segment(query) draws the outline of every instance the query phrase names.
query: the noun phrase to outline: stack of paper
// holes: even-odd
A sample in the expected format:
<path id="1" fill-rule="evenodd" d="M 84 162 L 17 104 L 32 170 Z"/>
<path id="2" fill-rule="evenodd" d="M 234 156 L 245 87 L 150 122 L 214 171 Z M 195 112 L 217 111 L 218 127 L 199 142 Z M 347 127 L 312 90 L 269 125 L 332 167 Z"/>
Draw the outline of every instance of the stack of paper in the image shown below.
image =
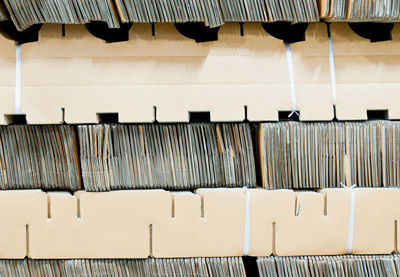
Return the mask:
<path id="1" fill-rule="evenodd" d="M 159 124 L 137 125 L 82 125 L 78 126 L 83 181 L 86 191 L 101 191 L 121 189 L 150 188 L 191 189 L 201 187 L 256 187 L 254 156 L 250 128 L 249 124 L 208 124 L 186 124 L 164 125 Z"/>

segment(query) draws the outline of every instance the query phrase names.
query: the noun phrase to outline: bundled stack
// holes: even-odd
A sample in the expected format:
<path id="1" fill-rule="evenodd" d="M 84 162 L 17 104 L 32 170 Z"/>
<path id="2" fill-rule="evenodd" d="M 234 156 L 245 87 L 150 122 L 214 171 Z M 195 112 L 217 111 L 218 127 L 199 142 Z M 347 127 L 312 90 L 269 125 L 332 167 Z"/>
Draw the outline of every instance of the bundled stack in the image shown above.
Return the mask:
<path id="1" fill-rule="evenodd" d="M 320 14 L 322 18 L 326 20 L 339 21 L 399 21 L 400 1 L 396 0 L 377 0 L 373 1 L 365 0 L 322 0 L 320 4 Z"/>
<path id="2" fill-rule="evenodd" d="M 296 23 L 299 22 L 312 22 L 319 21 L 318 7 L 316 1 L 295 1 L 269 0 L 265 1 L 259 0 L 254 1 L 248 0 L 237 0 L 233 1 L 225 0 L 220 0 L 221 7 L 225 22 L 269 22 L 284 21 Z"/>
<path id="3" fill-rule="evenodd" d="M 400 255 L 388 255 L 366 256 L 347 255 L 345 256 L 315 256 L 293 257 L 261 257 L 257 259 L 259 271 L 261 277 L 286 277 L 295 276 L 299 277 L 308 276 L 333 276 L 337 277 L 356 276 L 399 276 L 400 272 Z"/>
<path id="4" fill-rule="evenodd" d="M 103 191 L 119 189 L 151 188 L 191 189 L 201 187 L 255 187 L 255 168 L 250 126 L 246 124 L 189 124 L 167 125 L 151 124 L 153 125 L 82 125 L 78 126 L 83 181 L 86 191 Z"/>
<path id="5" fill-rule="evenodd" d="M 153 23 L 164 22 L 172 23 L 189 22 L 204 22 L 206 26 L 216 27 L 228 22 L 273 22 L 277 21 L 298 22 L 312 22 L 319 21 L 318 7 L 316 1 L 281 1 L 275 0 L 263 1 L 237 0 L 233 1 L 221 0 L 190 0 L 186 1 L 176 0 L 172 1 L 152 0 L 115 0 L 115 7 L 112 0 L 70 1 L 44 1 L 4 0 L 5 6 L 13 22 L 18 30 L 23 30 L 34 24 L 47 23 L 81 24 L 93 21 L 102 21 L 107 23 L 110 28 L 118 28 L 121 22 Z"/>
<path id="6" fill-rule="evenodd" d="M 81 188 L 81 178 L 77 143 L 75 131 L 72 126 L 0 126 L 0 189 L 17 189 L 38 188 L 53 189 L 76 190 Z"/>
<path id="7" fill-rule="evenodd" d="M 310 123 L 282 122 L 280 123 L 268 123 L 259 125 L 259 146 L 260 164 L 262 176 L 263 186 L 268 189 L 291 188 L 323 188 L 340 186 L 341 182 L 345 183 L 345 178 L 346 132 L 344 123 Z"/>
<path id="8" fill-rule="evenodd" d="M 206 26 L 214 27 L 222 25 L 224 22 L 222 13 L 217 0 L 190 0 L 184 1 L 180 0 L 170 1 L 164 1 L 156 0 L 152 1 L 144 0 L 116 0 L 119 13 L 122 22 L 137 22 L 141 23 L 166 22 L 204 22 Z"/>
<path id="9" fill-rule="evenodd" d="M 400 126 L 399 122 L 381 121 L 368 121 L 370 122 L 322 123 L 305 123 L 289 122 L 260 124 L 259 133 L 259 149 L 262 178 L 264 187 L 269 189 L 290 188 L 316 188 L 339 187 L 343 184 L 351 185 L 356 184 L 362 187 L 400 186 L 399 172 L 400 168 L 400 150 L 399 146 Z"/>
<path id="10" fill-rule="evenodd" d="M 237 257 L 230 258 L 193 258 L 171 259 L 141 259 L 135 260 L 131 259 L 121 260 L 97 260 L 92 259 L 84 260 L 32 260 L 28 259 L 20 260 L 0 260 L 0 276 L 5 277 L 32 277 L 55 276 L 65 277 L 78 276 L 82 277 L 117 276 L 145 277 L 162 276 L 180 277 L 185 276 L 208 277 L 244 277 L 245 275 L 242 259 Z"/>
<path id="11" fill-rule="evenodd" d="M 282 1 L 272 0 L 266 1 L 258 0 L 254 1 L 246 0 L 237 0 L 231 1 L 223 0 L 219 1 L 213 0 L 205 0 L 197 1 L 193 0 L 185 1 L 174 1 L 170 2 L 164 1 L 152 1 L 142 0 L 138 1 L 128 0 L 116 0 L 120 16 L 123 22 L 204 22 L 206 26 L 215 27 L 222 25 L 225 22 L 273 22 L 277 21 L 300 22 L 310 22 L 319 21 L 318 7 L 316 1 Z"/>
<path id="12" fill-rule="evenodd" d="M 24 30 L 34 24 L 46 23 L 84 24 L 93 21 L 102 21 L 107 23 L 110 28 L 119 28 L 119 20 L 115 11 L 115 9 L 111 0 L 72 1 L 52 0 L 40 1 L 10 0 L 4 0 L 5 6 L 18 31 Z"/>

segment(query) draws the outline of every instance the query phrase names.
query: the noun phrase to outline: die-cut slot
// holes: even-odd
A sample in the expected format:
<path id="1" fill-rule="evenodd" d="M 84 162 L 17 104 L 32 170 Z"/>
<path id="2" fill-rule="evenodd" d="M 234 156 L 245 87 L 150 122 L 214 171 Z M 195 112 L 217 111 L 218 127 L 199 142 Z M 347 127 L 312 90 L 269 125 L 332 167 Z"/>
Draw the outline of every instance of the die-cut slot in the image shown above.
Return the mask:
<path id="1" fill-rule="evenodd" d="M 295 201 L 295 206 L 294 215 L 296 218 L 299 214 L 300 210 L 300 200 L 299 202 L 298 198 L 296 194 Z"/>
<path id="2" fill-rule="evenodd" d="M 7 124 L 12 125 L 22 125 L 27 124 L 26 115 L 24 114 L 8 114 L 4 115 L 5 119 L 7 123 Z"/>
<path id="3" fill-rule="evenodd" d="M 49 195 L 47 195 L 47 218 L 50 219 L 51 219 L 51 199 Z"/>
<path id="4" fill-rule="evenodd" d="M 200 217 L 203 218 L 205 217 L 205 212 L 204 214 L 205 209 L 204 204 L 205 206 L 204 199 L 204 195 L 199 196 L 201 197 L 200 200 L 201 200 L 200 213 Z"/>
<path id="5" fill-rule="evenodd" d="M 396 253 L 400 252 L 398 250 L 398 234 L 397 236 L 398 228 L 398 220 L 395 220 L 394 223 L 394 251 L 392 252 Z"/>
<path id="6" fill-rule="evenodd" d="M 62 107 L 61 110 L 61 124 L 66 124 L 65 117 L 65 108 Z"/>
<path id="7" fill-rule="evenodd" d="M 367 110 L 367 116 L 368 120 L 387 120 L 389 119 L 388 110 Z"/>
<path id="8" fill-rule="evenodd" d="M 150 257 L 154 257 L 153 254 L 153 225 L 151 224 L 150 223 L 148 227 L 149 229 L 149 255 Z"/>
<path id="9" fill-rule="evenodd" d="M 113 123 L 118 123 L 119 121 L 118 117 L 118 113 L 97 113 L 97 115 L 98 123 L 102 124 Z"/>
<path id="10" fill-rule="evenodd" d="M 29 235 L 29 224 L 26 224 L 25 228 L 26 238 L 26 257 L 28 258 L 30 257 L 30 253 L 29 249 L 30 251 Z"/>
<path id="11" fill-rule="evenodd" d="M 171 194 L 171 217 L 174 218 L 175 218 L 175 199 L 173 194 Z"/>
<path id="12" fill-rule="evenodd" d="M 300 111 L 293 112 L 291 111 L 278 111 L 278 117 L 279 121 L 300 121 Z"/>
<path id="13" fill-rule="evenodd" d="M 276 222 L 272 222 L 272 254 L 275 255 L 276 255 Z"/>
<path id="14" fill-rule="evenodd" d="M 211 118 L 210 113 L 209 111 L 200 111 L 196 112 L 189 112 L 189 122 L 191 123 L 195 123 L 199 122 L 200 123 L 207 123 L 211 122 Z"/>
<path id="15" fill-rule="evenodd" d="M 81 210 L 80 199 L 78 195 L 77 197 L 77 218 L 79 218 L 80 220 L 81 216 Z"/>

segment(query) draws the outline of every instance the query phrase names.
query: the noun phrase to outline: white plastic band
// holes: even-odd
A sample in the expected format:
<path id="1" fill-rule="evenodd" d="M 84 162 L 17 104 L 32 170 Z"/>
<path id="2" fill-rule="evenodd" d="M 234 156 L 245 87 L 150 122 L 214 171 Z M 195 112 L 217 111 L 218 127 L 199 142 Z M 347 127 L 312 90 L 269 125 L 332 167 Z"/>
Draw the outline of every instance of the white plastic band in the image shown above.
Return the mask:
<path id="1" fill-rule="evenodd" d="M 21 44 L 18 43 L 16 47 L 16 76 L 15 95 L 15 112 L 16 114 L 20 114 L 21 112 L 21 48 Z"/>
<path id="2" fill-rule="evenodd" d="M 354 188 L 356 188 L 356 186 L 355 184 L 349 187 L 342 184 L 342 186 L 351 190 L 350 210 L 349 221 L 348 233 L 347 246 L 347 254 L 351 254 L 352 252 L 353 246 L 354 226 L 354 215 L 355 203 L 355 199 Z"/>
<path id="3" fill-rule="evenodd" d="M 246 193 L 246 210 L 245 225 L 244 240 L 244 244 L 243 249 L 244 256 L 248 256 L 249 252 L 249 248 L 250 232 L 250 192 L 248 188 L 246 187 L 244 187 L 244 189 Z"/>
<path id="4" fill-rule="evenodd" d="M 293 64 L 291 51 L 289 43 L 285 42 L 286 48 L 287 63 L 289 75 L 289 79 L 290 87 L 292 102 L 292 111 L 289 115 L 290 118 L 294 113 L 298 115 L 297 111 L 296 110 L 296 97 L 294 81 Z"/>
<path id="5" fill-rule="evenodd" d="M 332 89 L 333 105 L 336 106 L 336 77 L 335 66 L 332 41 L 330 34 L 329 34 L 328 38 L 329 44 L 329 54 L 330 72 L 330 76 Z"/>

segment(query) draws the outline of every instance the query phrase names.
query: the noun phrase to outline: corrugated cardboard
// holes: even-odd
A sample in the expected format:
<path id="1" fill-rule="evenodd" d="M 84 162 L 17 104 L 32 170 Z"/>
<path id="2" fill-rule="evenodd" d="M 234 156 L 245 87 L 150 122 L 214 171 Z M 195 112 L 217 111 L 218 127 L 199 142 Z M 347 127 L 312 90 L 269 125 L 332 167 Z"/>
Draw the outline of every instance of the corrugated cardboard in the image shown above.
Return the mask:
<path id="1" fill-rule="evenodd" d="M 261 189 L 252 191 L 251 236 L 251 250 L 250 254 L 253 256 L 264 256 L 272 254 L 281 256 L 302 255 L 328 255 L 345 254 L 347 250 L 347 241 L 349 217 L 350 197 L 350 191 L 347 189 L 325 189 L 318 193 L 314 192 L 296 192 L 289 190 L 270 191 Z"/>
<path id="2" fill-rule="evenodd" d="M 0 44 L 1 48 L 0 57 L 0 124 L 5 124 L 6 122 L 3 114 L 15 114 L 15 92 L 16 70 L 16 46 L 14 42 L 5 38 L 4 36 L 0 35 Z"/>
<path id="3" fill-rule="evenodd" d="M 243 189 L 201 189 L 195 194 L 184 192 L 172 193 L 173 198 L 174 214 L 165 221 L 153 225 L 153 254 L 157 257 L 198 257 L 205 253 L 209 256 L 239 256 L 243 255 L 243 244 L 245 228 L 244 224 L 246 213 L 246 191 Z"/>
<path id="4" fill-rule="evenodd" d="M 22 258 L 26 256 L 33 258 L 121 258 L 213 256 L 240 256 L 247 254 L 252 256 L 267 255 L 323 255 L 346 254 L 349 247 L 350 219 L 351 189 L 345 189 L 325 189 L 318 193 L 312 192 L 295 192 L 288 190 L 270 191 L 259 189 L 202 189 L 195 194 L 187 192 L 172 193 L 161 190 L 116 191 L 100 193 L 78 192 L 74 195 L 63 193 L 46 193 L 39 191 L 0 191 L 0 258 Z M 354 232 L 352 237 L 352 253 L 361 254 L 388 254 L 398 249 L 397 242 L 396 223 L 399 219 L 400 189 L 354 189 Z M 245 229 L 249 230 L 249 252 L 245 253 Z M 246 215 L 249 215 L 249 224 L 246 229 Z M 247 210 L 247 192 L 249 196 L 249 210 Z"/>
<path id="5" fill-rule="evenodd" d="M 362 254 L 367 251 L 371 254 L 387 254 L 399 250 L 398 239 L 399 236 L 397 223 L 400 218 L 400 212 L 399 208 L 400 202 L 400 190 L 397 188 L 372 188 L 368 189 L 356 189 L 355 198 L 355 214 L 353 248 L 353 254 Z"/>
<path id="6" fill-rule="evenodd" d="M 83 26 L 66 26 L 66 37 L 61 37 L 61 27 L 57 25 L 46 25 L 41 29 L 39 42 L 22 45 L 22 111 L 27 114 L 28 123 L 58 123 L 61 119 L 61 108 L 65 108 L 65 120 L 69 123 L 97 122 L 96 113 L 118 111 L 120 122 L 150 122 L 154 120 L 153 106 L 157 106 L 157 120 L 165 122 L 189 121 L 188 111 L 210 111 L 212 121 L 240 121 L 245 118 L 244 105 L 248 107 L 248 120 L 277 120 L 279 110 L 290 111 L 292 107 L 285 47 L 282 41 L 268 35 L 259 24 L 244 24 L 245 35 L 241 38 L 239 24 L 226 24 L 221 27 L 218 41 L 199 44 L 179 34 L 172 24 L 156 24 L 156 36 L 152 37 L 150 24 L 134 24 L 130 33 L 131 39 L 126 42 L 107 44 L 88 33 Z M 325 24 L 311 24 L 307 32 L 307 41 L 292 45 L 297 105 L 302 120 L 332 120 L 332 100 L 330 86 L 327 38 Z"/>
<path id="7" fill-rule="evenodd" d="M 367 119 L 367 110 L 378 109 L 387 109 L 389 118 L 392 119 L 400 119 L 400 100 L 398 92 L 400 88 L 400 27 L 396 24 L 392 32 L 393 41 L 378 42 L 372 43 L 368 40 L 360 37 L 352 31 L 347 23 L 335 23 L 331 25 L 331 32 L 335 62 L 337 85 L 337 118 L 340 120 L 360 120 Z"/>

